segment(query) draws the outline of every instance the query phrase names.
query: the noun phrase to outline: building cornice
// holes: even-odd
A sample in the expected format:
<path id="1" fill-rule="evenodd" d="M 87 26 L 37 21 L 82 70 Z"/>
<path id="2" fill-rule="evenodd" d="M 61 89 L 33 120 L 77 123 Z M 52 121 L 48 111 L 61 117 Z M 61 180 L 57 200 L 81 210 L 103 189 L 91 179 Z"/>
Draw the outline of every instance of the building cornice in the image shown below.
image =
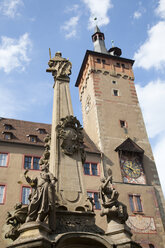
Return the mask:
<path id="1" fill-rule="evenodd" d="M 129 59 L 117 56 L 114 56 L 109 54 L 105 54 L 89 50 L 87 50 L 82 63 L 79 74 L 78 75 L 75 85 L 77 87 L 79 86 L 80 80 L 86 64 L 87 60 L 89 55 L 97 56 L 98 57 L 107 58 L 120 61 L 124 62 L 131 63 L 132 66 L 134 64 L 134 60 Z"/>

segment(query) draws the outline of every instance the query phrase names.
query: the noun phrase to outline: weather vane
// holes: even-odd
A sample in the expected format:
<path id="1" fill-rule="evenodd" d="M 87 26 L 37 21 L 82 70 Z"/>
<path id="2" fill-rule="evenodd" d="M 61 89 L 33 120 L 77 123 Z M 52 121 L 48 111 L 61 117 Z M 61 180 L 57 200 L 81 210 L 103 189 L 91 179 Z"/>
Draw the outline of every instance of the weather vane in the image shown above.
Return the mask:
<path id="1" fill-rule="evenodd" d="M 111 40 L 112 47 L 114 47 L 114 40 Z"/>
<path id="2" fill-rule="evenodd" d="M 94 20 L 95 24 L 97 24 L 97 17 L 95 17 Z"/>

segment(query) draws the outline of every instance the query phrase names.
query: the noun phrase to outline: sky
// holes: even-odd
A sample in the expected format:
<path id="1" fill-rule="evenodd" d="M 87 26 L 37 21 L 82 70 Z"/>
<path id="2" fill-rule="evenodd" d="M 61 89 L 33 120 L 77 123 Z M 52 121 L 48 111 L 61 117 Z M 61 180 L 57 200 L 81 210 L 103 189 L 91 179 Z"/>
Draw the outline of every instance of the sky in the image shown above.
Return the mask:
<path id="1" fill-rule="evenodd" d="M 105 42 L 108 50 L 111 46 L 112 39 L 115 45 L 121 48 L 123 57 L 135 60 L 134 68 L 135 82 L 136 88 L 148 134 L 151 144 L 156 162 L 163 190 L 165 195 L 165 182 L 164 178 L 165 172 L 164 160 L 165 142 L 165 0 L 86 0 L 51 0 L 47 1 L 43 0 L 0 0 L 0 117 L 4 117 L 37 122 L 50 123 L 52 118 L 53 84 L 53 79 L 50 73 L 46 73 L 47 65 L 49 58 L 49 47 L 51 50 L 52 57 L 58 51 L 62 52 L 63 57 L 69 58 L 72 63 L 72 73 L 70 83 L 70 87 L 74 113 L 82 124 L 81 107 L 79 100 L 78 89 L 74 86 L 76 81 L 81 64 L 85 54 L 86 50 L 93 50 L 93 44 L 91 39 L 96 23 L 105 35 Z"/>

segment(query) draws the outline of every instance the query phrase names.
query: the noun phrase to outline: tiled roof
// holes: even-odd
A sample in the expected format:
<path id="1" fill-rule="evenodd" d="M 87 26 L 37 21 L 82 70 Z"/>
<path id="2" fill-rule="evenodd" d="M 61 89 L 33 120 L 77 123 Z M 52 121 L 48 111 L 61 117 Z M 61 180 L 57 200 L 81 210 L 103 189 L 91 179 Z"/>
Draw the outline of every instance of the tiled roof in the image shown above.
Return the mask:
<path id="1" fill-rule="evenodd" d="M 51 124 L 39 123 L 13 119 L 5 118 L 0 118 L 0 142 L 27 144 L 37 146 L 42 146 L 44 145 L 44 141 L 43 141 L 46 135 L 51 133 Z M 100 152 L 95 145 L 90 139 L 87 135 L 83 129 L 84 137 L 84 141 L 85 149 L 87 152 L 100 153 Z M 8 140 L 4 138 L 4 134 L 9 132 L 12 133 L 12 139 L 8 139 Z M 37 136 L 37 142 L 31 142 L 29 138 L 29 136 Z M 45 129 L 45 133 L 40 133 L 38 129 Z M 9 125 L 9 129 L 5 129 L 7 125 L 8 127 Z"/>
<path id="2" fill-rule="evenodd" d="M 133 141 L 129 138 L 127 138 L 124 142 L 115 149 L 115 151 L 126 151 L 140 153 L 144 153 L 144 150 L 140 147 Z"/>

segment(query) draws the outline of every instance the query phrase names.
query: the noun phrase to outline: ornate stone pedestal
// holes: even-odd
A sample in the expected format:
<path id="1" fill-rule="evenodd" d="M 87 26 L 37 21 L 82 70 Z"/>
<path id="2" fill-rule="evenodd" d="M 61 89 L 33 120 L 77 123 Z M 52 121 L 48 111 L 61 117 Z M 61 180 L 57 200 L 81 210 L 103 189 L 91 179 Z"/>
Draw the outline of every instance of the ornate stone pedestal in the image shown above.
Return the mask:
<path id="1" fill-rule="evenodd" d="M 141 246 L 131 240 L 132 233 L 131 232 L 129 227 L 125 224 L 120 223 L 118 220 L 110 220 L 108 223 L 108 225 L 106 233 L 105 233 L 108 239 L 109 237 L 110 241 L 111 242 L 116 245 L 116 248 L 141 248 Z"/>
<path id="2" fill-rule="evenodd" d="M 42 223 L 32 222 L 27 223 L 23 224 L 19 230 L 20 231 L 20 235 L 18 239 L 15 240 L 12 244 L 7 247 L 9 248 L 31 248 L 37 247 L 40 248 L 50 248 L 51 246 L 51 242 L 49 239 L 50 230 L 46 224 Z"/>
<path id="3" fill-rule="evenodd" d="M 56 229 L 55 234 L 71 232 L 88 232 L 98 234 L 104 235 L 104 231 L 95 224 L 95 214 L 91 212 L 87 212 L 73 211 L 75 212 L 67 211 L 61 211 L 57 210 L 56 213 Z"/>
<path id="4" fill-rule="evenodd" d="M 122 224 L 119 222 L 114 220 L 110 220 L 112 221 L 109 221 L 106 233 L 107 236 L 110 236 L 112 241 L 117 245 L 117 244 L 121 244 L 132 240 L 131 239 L 132 234 L 128 226 L 125 225 L 127 224 Z"/>

